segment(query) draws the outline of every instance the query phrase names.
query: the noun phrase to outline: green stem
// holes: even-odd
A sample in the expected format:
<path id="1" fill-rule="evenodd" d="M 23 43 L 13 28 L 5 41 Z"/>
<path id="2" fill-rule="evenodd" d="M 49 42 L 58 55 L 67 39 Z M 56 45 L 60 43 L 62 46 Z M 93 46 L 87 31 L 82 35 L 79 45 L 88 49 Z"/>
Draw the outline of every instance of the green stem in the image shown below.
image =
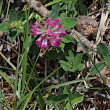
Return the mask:
<path id="1" fill-rule="evenodd" d="M 19 48 L 19 52 L 17 62 L 17 67 L 16 72 L 15 81 L 14 94 L 14 99 L 13 99 L 16 104 L 16 94 L 17 88 L 18 78 L 19 68 L 19 64 L 20 52 L 20 42 L 19 37 L 18 35 Z M 15 109 L 15 104 L 14 107 Z"/>
<path id="2" fill-rule="evenodd" d="M 17 61 L 17 66 L 15 79 L 15 80 L 14 93 L 14 97 L 13 101 L 16 102 L 16 96 L 17 86 L 18 78 L 19 66 L 19 55 Z M 15 109 L 15 104 L 14 107 Z"/>
<path id="3" fill-rule="evenodd" d="M 0 9 L 0 17 L 2 12 L 3 1 L 4 0 L 1 0 Z"/>
<path id="4" fill-rule="evenodd" d="M 7 11 L 6 15 L 6 19 L 7 21 L 9 9 L 11 0 L 9 0 Z"/>
<path id="5" fill-rule="evenodd" d="M 58 0 L 53 2 L 52 2 L 45 5 L 45 7 L 47 7 L 51 5 L 53 5 L 62 1 L 63 0 Z"/>
<path id="6" fill-rule="evenodd" d="M 24 62 L 23 75 L 22 89 L 22 93 L 24 91 L 25 83 L 26 72 L 27 64 L 27 54 L 28 40 L 28 36 L 29 22 L 29 14 L 30 8 L 29 8 L 28 12 L 26 12 L 27 23 L 26 24 L 26 34 L 25 47 L 25 51 Z M 29 7 L 30 7 L 30 3 L 29 2 Z"/>

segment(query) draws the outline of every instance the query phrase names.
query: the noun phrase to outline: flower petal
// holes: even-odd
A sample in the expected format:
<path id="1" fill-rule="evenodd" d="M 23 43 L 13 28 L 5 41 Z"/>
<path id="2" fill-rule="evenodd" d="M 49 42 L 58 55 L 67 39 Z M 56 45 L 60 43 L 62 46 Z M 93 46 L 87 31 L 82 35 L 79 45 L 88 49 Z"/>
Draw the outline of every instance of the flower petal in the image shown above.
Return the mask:
<path id="1" fill-rule="evenodd" d="M 64 29 L 64 27 L 60 24 L 58 24 L 54 26 L 51 30 L 53 30 L 53 31 L 59 28 Z"/>
<path id="2" fill-rule="evenodd" d="M 61 38 L 57 37 L 54 39 L 49 39 L 49 40 L 51 44 L 54 48 L 61 44 Z"/>
<path id="3" fill-rule="evenodd" d="M 37 35 L 41 34 L 43 33 L 35 30 L 36 29 L 31 29 L 32 33 L 32 35 L 36 36 Z"/>
<path id="4" fill-rule="evenodd" d="M 55 30 L 54 33 L 57 34 L 64 36 L 67 34 L 65 30 Z"/>
<path id="5" fill-rule="evenodd" d="M 48 45 L 47 38 L 44 38 L 41 45 L 41 48 L 47 48 L 48 50 Z"/>
<path id="6" fill-rule="evenodd" d="M 30 27 L 29 25 L 30 28 L 34 28 L 34 25 L 30 23 Z"/>
<path id="7" fill-rule="evenodd" d="M 54 32 L 50 30 L 47 30 L 46 35 L 53 36 L 54 34 Z"/>
<path id="8" fill-rule="evenodd" d="M 35 44 L 37 44 L 37 47 L 41 48 L 42 40 L 42 38 L 40 37 L 36 40 Z"/>
<path id="9" fill-rule="evenodd" d="M 42 28 L 42 26 L 39 21 L 37 22 L 35 22 L 35 27 L 39 27 L 38 26 Z"/>
<path id="10" fill-rule="evenodd" d="M 46 29 L 48 24 L 52 18 L 48 18 L 45 22 L 45 26 L 44 26 Z"/>

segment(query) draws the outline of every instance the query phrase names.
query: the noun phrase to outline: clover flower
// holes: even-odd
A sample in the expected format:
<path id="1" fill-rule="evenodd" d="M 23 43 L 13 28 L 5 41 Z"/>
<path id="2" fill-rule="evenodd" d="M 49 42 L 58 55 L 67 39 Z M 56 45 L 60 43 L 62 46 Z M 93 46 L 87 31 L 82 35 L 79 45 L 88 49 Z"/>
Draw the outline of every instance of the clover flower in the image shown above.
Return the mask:
<path id="1" fill-rule="evenodd" d="M 41 25 L 39 21 L 37 22 L 35 22 L 35 26 L 31 24 L 30 25 L 32 34 L 34 37 L 38 35 L 40 35 L 40 37 L 36 40 L 35 44 L 37 44 L 37 47 L 42 48 L 46 48 L 48 49 L 50 44 L 51 46 L 55 47 L 54 48 L 60 45 L 61 43 L 61 36 L 65 36 L 66 35 L 66 31 L 65 31 L 63 26 L 57 22 L 59 22 L 61 20 L 58 18 L 51 20 L 53 18 L 48 18 L 45 22 L 44 28 L 42 25 Z"/>

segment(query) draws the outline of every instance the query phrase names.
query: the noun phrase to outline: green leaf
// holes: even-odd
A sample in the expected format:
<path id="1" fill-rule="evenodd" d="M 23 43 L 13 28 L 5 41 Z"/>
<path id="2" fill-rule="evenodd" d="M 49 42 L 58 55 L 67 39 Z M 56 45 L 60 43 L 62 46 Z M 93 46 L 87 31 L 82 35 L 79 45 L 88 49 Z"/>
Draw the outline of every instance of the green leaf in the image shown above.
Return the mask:
<path id="1" fill-rule="evenodd" d="M 62 95 L 58 95 L 53 98 L 53 102 L 54 101 L 58 103 L 65 101 L 68 97 L 70 95 L 66 94 L 60 94 Z"/>
<path id="2" fill-rule="evenodd" d="M 79 4 L 79 8 L 82 15 L 84 13 L 86 16 L 87 14 L 87 10 L 85 13 L 83 12 L 87 9 L 86 5 L 82 4 Z"/>
<path id="3" fill-rule="evenodd" d="M 18 18 L 17 17 L 16 11 L 12 9 L 9 13 L 9 21 L 14 21 Z"/>
<path id="4" fill-rule="evenodd" d="M 68 110 L 72 110 L 72 107 L 71 102 L 68 102 L 66 105 L 66 109 Z"/>
<path id="5" fill-rule="evenodd" d="M 57 50 L 51 50 L 51 51 L 44 53 L 46 54 L 42 56 L 46 59 L 50 59 L 55 60 L 55 59 L 60 57 L 63 53 L 62 51 L 60 52 L 55 51 Z"/>
<path id="6" fill-rule="evenodd" d="M 66 62 L 67 61 L 60 60 L 61 67 L 66 71 L 68 71 L 69 68 L 72 68 L 72 64 L 71 66 L 70 63 Z"/>
<path id="7" fill-rule="evenodd" d="M 69 101 L 72 100 L 72 94 L 70 90 L 66 85 L 63 91 L 63 94 L 69 94 L 69 97 L 65 100 Z"/>
<path id="8" fill-rule="evenodd" d="M 61 19 L 63 19 L 67 16 L 66 13 L 61 13 L 60 16 Z"/>
<path id="9" fill-rule="evenodd" d="M 22 18 L 26 18 L 26 12 L 25 11 L 21 11 L 17 13 L 17 20 L 22 20 Z"/>
<path id="10" fill-rule="evenodd" d="M 69 71 L 73 72 L 77 70 L 78 68 L 79 70 L 83 69 L 84 65 L 85 64 L 81 64 L 82 56 L 81 54 L 77 54 L 75 58 L 74 55 L 72 51 L 70 49 L 68 52 L 69 56 L 66 56 L 66 58 L 68 61 L 68 62 L 61 60 L 60 59 L 60 63 L 62 67 L 65 71 Z"/>
<path id="11" fill-rule="evenodd" d="M 72 61 L 74 57 L 65 56 L 68 61 Z"/>
<path id="12" fill-rule="evenodd" d="M 68 53 L 69 57 L 73 57 L 74 59 L 74 55 L 72 51 L 70 50 L 68 50 Z"/>
<path id="13" fill-rule="evenodd" d="M 105 62 L 102 61 L 96 64 L 97 69 L 96 70 L 95 66 L 93 66 L 90 73 L 92 74 L 90 75 L 94 75 L 98 73 L 97 68 L 99 71 L 103 70 L 103 69 L 105 66 Z"/>
<path id="14" fill-rule="evenodd" d="M 69 43 L 73 41 L 72 37 L 68 34 L 65 36 L 60 37 L 62 38 L 62 42 L 67 43 Z"/>
<path id="15" fill-rule="evenodd" d="M 50 106 L 54 96 L 52 93 L 51 95 L 47 97 L 47 104 Z"/>
<path id="16" fill-rule="evenodd" d="M 71 67 L 66 66 L 62 64 L 61 65 L 61 66 L 65 71 L 69 71 L 67 70 Z"/>
<path id="17" fill-rule="evenodd" d="M 83 97 L 83 95 L 78 93 L 74 93 L 72 97 L 74 99 L 70 102 L 75 103 L 76 103 L 80 101 Z"/>
<path id="18" fill-rule="evenodd" d="M 81 71 L 84 67 L 84 63 L 80 63 L 78 66 L 78 71 Z"/>
<path id="19" fill-rule="evenodd" d="M 76 11 L 75 6 L 74 8 L 75 3 L 69 3 L 68 6 L 68 10 L 71 11 Z M 74 1 L 76 2 L 78 0 Z"/>
<path id="20" fill-rule="evenodd" d="M 60 59 L 60 64 L 62 64 L 69 67 L 71 67 L 73 66 L 68 63 L 68 62 L 61 60 Z"/>
<path id="21" fill-rule="evenodd" d="M 69 29 L 73 27 L 77 24 L 77 19 L 72 17 L 70 17 L 62 19 L 59 23 L 61 23 L 65 30 Z"/>
<path id="22" fill-rule="evenodd" d="M 7 22 L 3 22 L 0 26 L 0 31 L 5 32 L 9 32 L 8 26 L 9 28 L 9 22 L 5 21 Z"/>
<path id="23" fill-rule="evenodd" d="M 81 65 L 82 55 L 81 54 L 77 54 L 72 61 L 73 63 L 73 67 L 68 69 L 68 71 L 74 72 L 79 69 L 80 72 L 81 68 L 82 70 L 84 65 Z"/>
<path id="24" fill-rule="evenodd" d="M 58 17 L 58 15 L 60 7 L 59 3 L 55 5 L 50 14 L 50 18 L 53 18 L 54 19 Z"/>
<path id="25" fill-rule="evenodd" d="M 108 65 L 110 66 L 110 56 L 108 55 L 104 57 L 105 60 Z"/>
<path id="26" fill-rule="evenodd" d="M 63 51 L 65 46 L 65 43 L 61 43 L 57 48 L 58 51 Z"/>
<path id="27" fill-rule="evenodd" d="M 102 43 L 99 43 L 97 46 L 97 51 L 101 58 L 105 60 L 104 57 L 108 55 L 109 53 L 109 51 L 106 45 Z"/>
<path id="28" fill-rule="evenodd" d="M 68 69 L 68 71 L 73 72 L 74 72 L 78 69 L 78 65 L 77 67 L 73 67 Z"/>
<path id="29" fill-rule="evenodd" d="M 81 54 L 77 54 L 74 59 L 73 62 L 73 66 L 75 67 L 79 67 L 77 66 L 81 63 L 82 57 L 82 55 Z"/>
<path id="30" fill-rule="evenodd" d="M 11 42 L 14 42 L 15 38 L 16 40 L 17 33 L 14 31 L 9 31 L 9 38 Z"/>
<path id="31" fill-rule="evenodd" d="M 70 90 L 66 85 L 63 91 L 64 94 L 71 94 L 71 91 Z"/>
<path id="32" fill-rule="evenodd" d="M 53 107 L 54 105 L 55 110 L 59 110 L 56 104 L 53 102 Z"/>
<path id="33" fill-rule="evenodd" d="M 73 0 L 62 0 L 62 2 L 67 3 L 71 2 Z"/>
<path id="34" fill-rule="evenodd" d="M 83 60 L 87 61 L 88 59 L 88 57 L 86 53 L 84 55 L 83 53 L 82 60 Z"/>
<path id="35" fill-rule="evenodd" d="M 66 56 L 66 58 L 68 61 L 72 61 L 74 59 L 74 55 L 72 51 L 70 50 L 68 50 L 68 55 L 70 56 Z"/>
<path id="36" fill-rule="evenodd" d="M 68 5 L 69 16 L 75 17 L 77 15 L 77 12 L 76 9 L 74 5 L 76 4 L 77 0 L 72 1 Z M 70 12 L 70 11 L 72 11 Z M 71 13 L 72 12 L 72 13 Z"/>
<path id="37" fill-rule="evenodd" d="M 68 71 L 73 72 L 77 71 L 76 70 L 80 71 L 84 68 L 84 64 L 79 64 L 78 66 L 70 68 L 68 68 Z"/>
<path id="38" fill-rule="evenodd" d="M 66 4 L 62 4 L 64 5 L 61 5 L 60 10 L 61 11 L 67 10 L 66 9 Z"/>

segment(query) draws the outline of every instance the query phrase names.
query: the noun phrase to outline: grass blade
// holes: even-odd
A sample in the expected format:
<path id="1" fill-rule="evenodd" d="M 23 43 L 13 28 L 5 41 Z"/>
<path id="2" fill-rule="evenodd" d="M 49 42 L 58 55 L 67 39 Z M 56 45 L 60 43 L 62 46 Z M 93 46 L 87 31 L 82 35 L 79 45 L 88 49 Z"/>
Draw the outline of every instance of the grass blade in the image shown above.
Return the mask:
<path id="1" fill-rule="evenodd" d="M 0 51 L 0 54 L 11 67 L 15 70 L 16 70 L 16 67 L 4 56 Z"/>
<path id="2" fill-rule="evenodd" d="M 77 80 L 70 81 L 63 83 L 52 86 L 50 86 L 43 89 L 57 88 L 63 86 L 64 86 L 75 83 L 81 82 L 87 80 L 97 79 L 95 78 L 97 77 L 90 77 L 86 78 Z"/>
<path id="3" fill-rule="evenodd" d="M 7 81 L 5 82 L 8 82 L 12 88 L 13 89 L 14 89 L 14 85 L 10 83 L 12 82 L 5 76 L 3 72 L 0 71 L 0 75 Z"/>

